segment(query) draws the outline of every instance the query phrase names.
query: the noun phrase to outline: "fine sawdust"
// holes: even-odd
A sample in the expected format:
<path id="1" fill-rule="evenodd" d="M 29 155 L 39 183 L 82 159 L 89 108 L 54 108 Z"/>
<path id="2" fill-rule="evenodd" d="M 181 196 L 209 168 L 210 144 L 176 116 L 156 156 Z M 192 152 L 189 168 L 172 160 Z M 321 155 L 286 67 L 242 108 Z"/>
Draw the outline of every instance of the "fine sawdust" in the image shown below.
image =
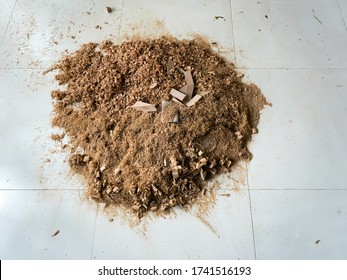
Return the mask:
<path id="1" fill-rule="evenodd" d="M 242 82 L 242 75 L 236 71 L 233 64 L 225 61 L 213 51 L 208 43 L 200 38 L 180 41 L 173 38 L 164 37 L 156 39 L 139 39 L 116 45 L 108 41 L 99 44 L 91 43 L 85 44 L 76 52 L 64 58 L 51 69 L 58 69 L 59 73 L 55 77 L 60 85 L 67 85 L 66 90 L 55 90 L 51 92 L 54 108 L 53 126 L 60 127 L 69 138 L 72 151 L 69 162 L 73 171 L 84 176 L 88 185 L 88 194 L 94 200 L 131 209 L 140 217 L 148 211 L 166 212 L 172 207 L 190 205 L 200 196 L 206 194 L 205 183 L 216 175 L 230 171 L 234 164 L 241 160 L 251 160 L 252 156 L 246 146 L 256 132 L 259 119 L 259 111 L 268 103 L 255 84 L 246 84 Z M 191 108 L 173 101 L 169 93 L 172 88 L 178 90 L 185 85 L 185 78 L 181 71 L 191 71 L 194 84 L 194 95 L 199 94 L 203 97 Z M 156 106 L 157 112 L 143 112 L 130 107 L 138 101 L 149 103 Z"/>

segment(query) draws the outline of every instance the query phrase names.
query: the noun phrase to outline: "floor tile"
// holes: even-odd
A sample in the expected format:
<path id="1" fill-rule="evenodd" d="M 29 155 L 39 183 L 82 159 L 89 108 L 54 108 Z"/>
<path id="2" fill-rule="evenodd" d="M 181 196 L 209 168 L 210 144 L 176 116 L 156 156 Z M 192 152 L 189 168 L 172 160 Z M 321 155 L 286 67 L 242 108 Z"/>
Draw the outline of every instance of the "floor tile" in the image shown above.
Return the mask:
<path id="1" fill-rule="evenodd" d="M 242 190 L 247 190 L 248 188 L 247 177 L 247 162 L 240 162 L 238 163 L 232 167 L 231 172 L 223 174 L 221 174 L 217 176 L 209 182 L 209 185 L 213 186 L 214 185 L 218 187 L 219 189 L 224 190 L 231 190 L 235 191 Z"/>
<path id="2" fill-rule="evenodd" d="M 121 1 L 94 1 L 90 0 L 84 1 L 60 1 L 57 3 L 46 0 L 18 0 L 7 32 L 2 46 L 0 50 L 1 60 L 0 67 L 5 68 L 48 68 L 54 62 L 60 59 L 61 55 L 65 50 L 72 51 L 78 48 L 80 44 L 92 41 L 101 41 L 107 38 L 116 41 L 118 37 L 120 17 L 121 13 Z M 107 13 L 107 5 L 114 9 L 111 13 Z"/>
<path id="3" fill-rule="evenodd" d="M 93 233 L 96 215 L 96 210 L 94 206 L 84 198 L 84 194 L 77 191 L 9 191 L 0 190 L 0 225 L 1 229 L 0 250 L 0 259 L 90 259 L 91 254 Z M 54 236 L 58 229 L 60 232 Z"/>
<path id="4" fill-rule="evenodd" d="M 346 169 L 347 163 L 347 156 L 345 142 L 347 135 L 346 121 L 347 117 L 347 98 L 345 91 L 347 84 L 347 70 L 318 69 L 314 70 L 297 70 L 293 69 L 285 70 L 267 69 L 259 70 L 246 70 L 247 77 L 261 88 L 264 94 L 273 105 L 262 111 L 259 128 L 259 134 L 255 135 L 249 147 L 254 156 L 248 167 L 248 177 L 250 189 L 347 189 L 346 183 L 347 177 Z"/>
<path id="5" fill-rule="evenodd" d="M 138 231 L 140 227 L 132 229 L 118 219 L 110 223 L 106 215 L 99 212 L 96 224 L 93 255 L 94 259 L 238 259 L 254 259 L 254 252 L 248 191 L 243 190 L 236 192 L 232 191 L 220 190 L 217 195 L 218 199 L 214 209 L 209 213 L 208 217 L 198 219 L 194 213 L 188 213 L 177 210 L 177 216 L 149 220 L 143 225 L 145 232 Z"/>
<path id="6" fill-rule="evenodd" d="M 256 249 L 258 259 L 347 259 L 347 244 L 346 240 L 347 230 L 347 190 L 335 191 L 291 191 L 251 191 L 251 195 Z"/>
<path id="7" fill-rule="evenodd" d="M 347 137 L 346 121 L 347 117 L 347 54 L 344 49 L 347 44 L 347 2 L 342 0 L 244 1 L 240 0 L 188 1 L 115 1 L 70 1 L 62 0 L 57 3 L 46 0 L 1 0 L 0 17 L 0 226 L 0 259 L 254 259 L 257 254 L 257 259 L 346 259 L 347 207 L 347 155 L 344 141 Z M 178 210 L 169 217 L 147 219 L 139 225 L 129 223 L 129 218 L 118 214 L 111 223 L 108 216 L 85 198 L 85 186 L 81 177 L 71 174 L 67 161 L 68 151 L 58 144 L 49 139 L 54 131 L 50 124 L 52 111 L 50 91 L 57 87 L 53 82 L 54 72 L 43 76 L 42 71 L 60 58 L 64 50 L 74 51 L 81 43 L 109 38 L 117 42 L 133 36 L 156 36 L 168 34 L 181 38 L 191 38 L 198 34 L 218 43 L 215 49 L 229 59 L 237 58 L 237 67 L 246 74 L 246 79 L 258 85 L 273 106 L 262 110 L 258 134 L 254 135 L 249 147 L 255 158 L 249 163 L 242 162 L 229 174 L 224 174 L 209 184 L 219 186 L 215 207 L 204 213 L 205 200 L 200 202 L 200 213 L 196 208 L 189 213 Z M 251 211 L 253 219 L 255 243 L 253 239 Z M 113 7 L 112 13 L 107 13 L 106 6 Z M 59 234 L 52 236 L 59 229 Z"/>
<path id="8" fill-rule="evenodd" d="M 83 188 L 83 182 L 78 180 L 78 177 L 70 174 L 69 167 L 66 161 L 67 154 L 61 152 L 61 145 L 54 142 L 50 137 L 55 130 L 51 128 L 50 122 L 52 109 L 50 91 L 56 87 L 53 83 L 53 72 L 44 76 L 42 70 L 18 69 L 7 70 L 5 69 L 0 69 L 0 127 L 1 131 L 0 160 L 0 189 L 72 189 Z"/>
<path id="9" fill-rule="evenodd" d="M 264 1 L 254 1 L 232 0 L 232 6 L 234 25 L 234 32 L 237 63 L 238 67 L 255 68 L 280 68 L 284 67 L 295 68 L 332 68 L 347 67 L 347 53 L 345 49 L 347 42 L 347 32 L 336 0 L 327 0 L 317 1 L 313 0 L 305 1 L 296 0 L 292 1 L 278 1 L 274 0 Z"/>
<path id="10" fill-rule="evenodd" d="M 153 37 L 170 34 L 181 39 L 191 38 L 198 34 L 205 37 L 212 42 L 213 41 L 218 43 L 216 50 L 220 52 L 223 56 L 229 59 L 233 59 L 233 39 L 231 19 L 230 4 L 229 0 L 203 1 L 196 0 L 190 1 L 180 0 L 159 2 L 154 0 L 150 0 L 145 2 L 141 2 L 134 0 L 124 1 L 121 29 L 121 38 L 125 39 L 134 36 L 148 36 Z"/>
<path id="11" fill-rule="evenodd" d="M 0 47 L 4 37 L 13 9 L 16 2 L 16 0 L 3 0 L 1 1 L 0 18 Z"/>

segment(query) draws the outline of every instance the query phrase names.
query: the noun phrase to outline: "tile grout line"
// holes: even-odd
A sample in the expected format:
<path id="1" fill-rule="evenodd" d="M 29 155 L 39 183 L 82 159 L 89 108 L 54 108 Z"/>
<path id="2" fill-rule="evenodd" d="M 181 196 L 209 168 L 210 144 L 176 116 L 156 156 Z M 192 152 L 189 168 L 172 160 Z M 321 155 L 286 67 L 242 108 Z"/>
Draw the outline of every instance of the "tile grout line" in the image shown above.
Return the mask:
<path id="1" fill-rule="evenodd" d="M 14 11 L 18 0 L 16 0 L 14 4 L 13 8 L 11 12 L 10 17 L 7 24 L 4 34 L 1 40 L 0 47 L 1 47 L 5 39 L 8 29 L 9 26 L 11 21 L 12 17 Z"/>
<path id="2" fill-rule="evenodd" d="M 234 64 L 237 65 L 236 48 L 234 32 L 233 14 L 232 9 L 232 0 L 229 0 L 229 6 L 231 18 L 232 35 L 233 44 L 234 54 Z"/>
<path id="3" fill-rule="evenodd" d="M 345 19 L 343 15 L 339 1 L 340 0 L 337 0 L 337 2 L 341 16 L 345 26 L 346 31 L 347 29 L 347 27 Z"/>
<path id="4" fill-rule="evenodd" d="M 94 225 L 93 230 L 92 242 L 91 251 L 90 258 L 92 261 L 93 257 L 94 245 L 95 237 L 96 225 L 99 209 L 99 205 L 97 205 L 97 207 L 95 217 Z"/>
<path id="5" fill-rule="evenodd" d="M 120 35 L 122 23 L 123 14 L 124 0 L 122 0 L 121 9 L 121 15 L 119 23 L 118 33 L 117 40 L 117 44 L 121 43 L 119 42 L 120 38 Z"/>
<path id="6" fill-rule="evenodd" d="M 253 241 L 253 245 L 255 260 L 257 260 L 257 253 L 256 249 L 255 234 L 254 230 L 253 215 L 252 210 L 251 195 L 249 185 L 248 169 L 248 165 L 246 162 L 246 172 L 247 184 L 249 200 L 250 212 L 251 219 L 252 233 Z"/>

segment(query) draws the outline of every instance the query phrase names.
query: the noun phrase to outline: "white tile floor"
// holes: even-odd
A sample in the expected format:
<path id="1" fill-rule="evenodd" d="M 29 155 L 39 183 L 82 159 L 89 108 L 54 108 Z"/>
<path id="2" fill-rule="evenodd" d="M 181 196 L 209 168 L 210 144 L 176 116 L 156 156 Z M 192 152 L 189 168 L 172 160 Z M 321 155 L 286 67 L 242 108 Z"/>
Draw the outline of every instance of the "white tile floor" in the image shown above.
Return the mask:
<path id="1" fill-rule="evenodd" d="M 0 259 L 219 259 L 347 259 L 347 149 L 343 143 L 347 136 L 347 0 L 276 1 L 272 0 L 152 1 L 96 1 L 0 0 Z M 180 38 L 187 38 L 200 34 L 219 44 L 218 49 L 222 55 L 234 61 L 247 80 L 258 85 L 274 106 L 263 111 L 258 133 L 249 146 L 255 157 L 249 164 L 242 163 L 232 175 L 219 178 L 222 189 L 218 192 L 216 205 L 204 222 L 193 214 L 177 212 L 176 216 L 151 220 L 135 228 L 118 218 L 111 223 L 101 209 L 85 200 L 82 180 L 71 174 L 66 162 L 66 154 L 55 151 L 61 149 L 49 139 L 51 106 L 49 91 L 56 86 L 52 81 L 53 75 L 41 75 L 44 69 L 57 60 L 65 49 L 73 51 L 83 42 L 110 38 L 116 42 L 137 34 L 152 36 L 172 34 Z M 106 5 L 115 9 L 110 15 L 106 12 Z M 60 234 L 51 237 L 56 230 L 60 230 Z"/>

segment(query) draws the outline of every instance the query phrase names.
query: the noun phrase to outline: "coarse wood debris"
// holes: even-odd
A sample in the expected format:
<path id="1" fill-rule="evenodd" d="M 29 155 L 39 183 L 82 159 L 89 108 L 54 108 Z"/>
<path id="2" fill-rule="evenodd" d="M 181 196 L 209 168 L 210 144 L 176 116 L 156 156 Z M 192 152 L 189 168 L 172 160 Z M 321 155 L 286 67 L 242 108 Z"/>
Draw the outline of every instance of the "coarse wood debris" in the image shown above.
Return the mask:
<path id="1" fill-rule="evenodd" d="M 252 155 L 247 148 L 247 144 L 257 130 L 261 109 L 268 103 L 256 85 L 242 82 L 242 76 L 231 62 L 226 61 L 213 51 L 209 43 L 200 38 L 192 40 L 180 40 L 170 37 L 163 37 L 155 39 L 141 39 L 131 40 L 117 45 L 109 41 L 85 44 L 74 53 L 64 57 L 52 69 L 58 70 L 55 79 L 66 88 L 52 91 L 54 110 L 52 125 L 62 128 L 68 138 L 71 151 L 69 162 L 73 171 L 83 175 L 88 186 L 88 195 L 95 201 L 124 207 L 131 210 L 140 217 L 150 211 L 165 213 L 172 207 L 192 205 L 197 198 L 205 193 L 206 182 L 218 175 L 230 171 L 234 164 L 241 160 L 251 160 Z"/>

